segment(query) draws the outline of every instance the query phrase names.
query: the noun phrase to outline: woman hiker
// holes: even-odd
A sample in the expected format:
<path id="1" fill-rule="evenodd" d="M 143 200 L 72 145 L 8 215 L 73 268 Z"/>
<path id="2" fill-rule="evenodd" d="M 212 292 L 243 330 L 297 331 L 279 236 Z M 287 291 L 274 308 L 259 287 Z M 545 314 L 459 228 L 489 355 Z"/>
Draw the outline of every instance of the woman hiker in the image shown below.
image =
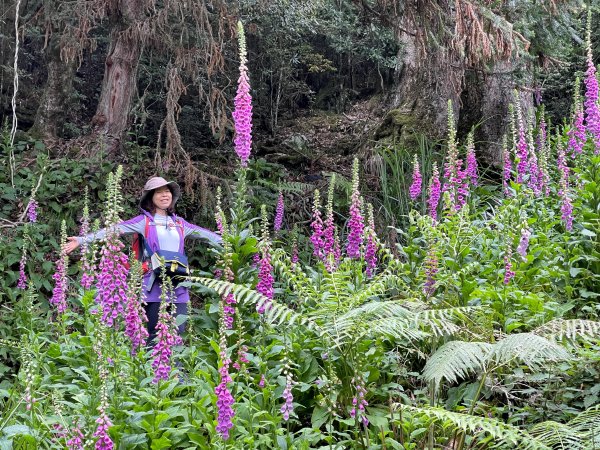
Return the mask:
<path id="1" fill-rule="evenodd" d="M 133 234 L 138 233 L 146 238 L 147 246 L 143 244 L 140 249 L 143 255 L 143 261 L 148 261 L 150 257 L 148 249 L 153 253 L 162 250 L 177 252 L 184 255 L 184 244 L 185 238 L 205 239 L 214 244 L 221 243 L 221 238 L 218 234 L 190 223 L 175 215 L 174 206 L 182 193 L 178 183 L 166 181 L 163 177 L 152 177 L 145 184 L 139 204 L 142 214 L 126 221 L 120 222 L 117 226 L 121 234 Z M 145 293 L 145 309 L 148 320 L 148 345 L 152 345 L 157 333 L 156 329 L 161 299 L 162 284 L 160 279 L 155 276 L 151 269 L 144 273 L 142 286 Z M 87 243 L 104 238 L 107 232 L 103 229 L 82 237 L 68 237 L 65 246 L 65 251 L 69 254 L 85 241 Z M 175 287 L 174 292 L 175 315 L 187 315 L 189 298 L 189 289 L 185 287 Z M 182 323 L 177 329 L 181 336 L 186 325 Z"/>

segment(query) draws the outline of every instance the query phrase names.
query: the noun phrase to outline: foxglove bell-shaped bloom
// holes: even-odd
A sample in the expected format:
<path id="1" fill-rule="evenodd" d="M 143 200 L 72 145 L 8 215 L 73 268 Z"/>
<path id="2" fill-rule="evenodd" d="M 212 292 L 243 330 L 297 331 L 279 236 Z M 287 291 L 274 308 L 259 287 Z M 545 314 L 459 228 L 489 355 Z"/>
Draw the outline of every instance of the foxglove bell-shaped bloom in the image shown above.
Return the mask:
<path id="1" fill-rule="evenodd" d="M 182 345 L 182 338 L 178 335 L 175 323 L 175 317 L 171 314 L 169 310 L 172 303 L 163 300 L 160 306 L 158 322 L 156 326 L 157 331 L 156 344 L 152 350 L 152 365 L 155 375 L 152 382 L 157 383 L 161 380 L 167 380 L 171 371 L 171 360 L 173 347 L 177 345 Z"/>
<path id="2" fill-rule="evenodd" d="M 428 192 L 429 195 L 427 200 L 428 210 L 429 215 L 435 220 L 437 220 L 437 210 L 441 194 L 441 188 L 440 175 L 435 161 L 433 165 L 432 177 L 430 181 Z"/>
<path id="3" fill-rule="evenodd" d="M 586 75 L 584 83 L 586 88 L 584 105 L 585 107 L 585 119 L 587 132 L 592 136 L 594 141 L 596 154 L 600 153 L 600 112 L 598 103 L 599 97 L 599 89 L 598 80 L 596 74 L 596 68 L 593 61 L 590 33 L 591 21 L 590 16 L 588 16 L 587 47 L 587 66 Z"/>
<path id="4" fill-rule="evenodd" d="M 356 259 L 360 259 L 361 255 L 360 251 L 363 243 L 364 229 L 364 219 L 361 213 L 361 208 L 362 204 L 359 189 L 359 181 L 358 174 L 359 168 L 358 163 L 358 159 L 354 159 L 353 172 L 352 193 L 348 226 L 349 232 L 348 231 L 346 251 L 349 258 Z"/>
<path id="5" fill-rule="evenodd" d="M 102 320 L 108 327 L 112 327 L 115 321 L 119 317 L 123 315 L 125 306 L 127 303 L 127 280 L 128 270 L 126 265 L 128 261 L 128 257 L 123 252 L 124 245 L 120 240 L 116 229 L 111 229 L 107 231 L 107 239 L 102 249 L 101 258 L 99 265 L 100 273 L 97 279 L 97 301 L 102 307 Z"/>
<path id="6" fill-rule="evenodd" d="M 284 198 L 282 192 L 279 192 L 278 200 L 276 208 L 276 212 L 274 220 L 274 230 L 277 231 L 281 230 L 282 226 L 284 210 Z"/>
<path id="7" fill-rule="evenodd" d="M 286 377 L 286 385 L 283 392 L 282 397 L 284 400 L 284 404 L 281 406 L 280 411 L 282 414 L 285 421 L 289 420 L 289 416 L 293 411 L 293 396 L 292 391 L 293 383 L 292 379 L 291 374 L 288 373 Z"/>
<path id="8" fill-rule="evenodd" d="M 235 130 L 235 136 L 234 140 L 235 150 L 240 159 L 242 167 L 246 167 L 250 156 L 252 140 L 252 98 L 250 94 L 250 88 L 248 74 L 246 50 L 246 40 L 242 24 L 238 21 L 238 30 L 239 52 L 240 64 L 239 69 L 240 75 L 238 79 L 238 87 L 236 96 L 234 100 L 235 107 L 233 115 Z"/>
<path id="9" fill-rule="evenodd" d="M 411 200 L 415 200 L 421 193 L 422 187 L 422 176 L 420 170 L 419 163 L 416 154 L 413 161 L 413 168 L 412 183 L 409 189 L 409 193 Z"/>

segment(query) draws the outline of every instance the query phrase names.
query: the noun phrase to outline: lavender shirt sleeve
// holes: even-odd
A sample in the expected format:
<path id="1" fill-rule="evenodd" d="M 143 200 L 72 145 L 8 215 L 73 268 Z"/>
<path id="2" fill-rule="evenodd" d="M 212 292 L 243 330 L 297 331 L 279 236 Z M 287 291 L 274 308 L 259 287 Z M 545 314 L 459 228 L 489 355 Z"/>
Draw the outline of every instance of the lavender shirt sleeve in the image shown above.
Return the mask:
<path id="1" fill-rule="evenodd" d="M 124 235 L 137 233 L 144 234 L 145 224 L 145 216 L 139 215 L 130 220 L 121 222 L 116 225 L 119 230 L 119 235 Z M 105 238 L 106 234 L 106 229 L 101 229 L 94 233 L 94 232 L 88 234 L 82 237 L 77 237 L 79 244 L 86 243 L 88 244 L 94 241 L 101 240 Z"/>
<path id="2" fill-rule="evenodd" d="M 187 222 L 183 220 L 184 230 L 184 237 L 189 237 L 193 239 L 205 239 L 214 244 L 218 244 L 222 242 L 221 236 L 216 233 L 209 230 Z"/>

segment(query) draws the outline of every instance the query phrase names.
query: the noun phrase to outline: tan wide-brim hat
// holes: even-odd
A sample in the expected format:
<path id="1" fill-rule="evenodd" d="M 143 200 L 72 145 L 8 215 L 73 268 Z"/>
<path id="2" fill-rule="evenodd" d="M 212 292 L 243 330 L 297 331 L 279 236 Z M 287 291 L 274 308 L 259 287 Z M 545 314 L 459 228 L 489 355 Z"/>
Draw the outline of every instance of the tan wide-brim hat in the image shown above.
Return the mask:
<path id="1" fill-rule="evenodd" d="M 181 195 L 181 189 L 179 185 L 175 182 L 171 181 L 170 182 L 161 177 L 153 177 L 148 180 L 144 186 L 141 198 L 139 204 L 140 208 L 145 203 L 147 199 L 153 195 L 153 191 L 159 188 L 164 186 L 168 186 L 172 193 L 172 202 L 171 207 L 173 207 Z"/>

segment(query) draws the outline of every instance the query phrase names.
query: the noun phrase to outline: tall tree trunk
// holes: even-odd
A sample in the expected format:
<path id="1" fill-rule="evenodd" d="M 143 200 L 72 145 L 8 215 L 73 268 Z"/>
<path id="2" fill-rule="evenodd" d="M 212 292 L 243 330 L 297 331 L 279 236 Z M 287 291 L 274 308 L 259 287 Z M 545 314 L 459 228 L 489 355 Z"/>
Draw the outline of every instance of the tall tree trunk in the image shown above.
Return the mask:
<path id="1" fill-rule="evenodd" d="M 400 47 L 395 75 L 395 87 L 389 97 L 390 110 L 375 135 L 376 139 L 389 139 L 406 148 L 415 148 L 418 134 L 424 134 L 433 139 L 439 139 L 446 135 L 447 125 L 447 100 L 452 100 L 454 113 L 458 118 L 458 108 L 464 72 L 461 65 L 447 49 L 445 45 L 429 46 L 421 40 L 423 24 L 416 23 L 414 15 L 405 12 L 401 24 L 397 32 L 397 39 Z M 445 4 L 446 19 L 451 25 L 453 12 L 448 2 L 440 2 Z"/>
<path id="2" fill-rule="evenodd" d="M 101 93 L 96 113 L 91 122 L 93 132 L 109 153 L 114 153 L 120 149 L 123 136 L 129 125 L 129 116 L 133 95 L 136 89 L 137 69 L 141 53 L 142 43 L 140 36 L 135 30 L 135 23 L 143 18 L 144 12 L 144 2 L 137 0 L 122 0 L 119 4 L 119 9 L 116 13 L 119 18 L 119 22 L 111 35 L 111 43 L 105 64 L 105 70 Z"/>
<path id="3" fill-rule="evenodd" d="M 59 42 L 61 37 L 55 33 L 50 40 L 46 53 L 47 71 L 47 82 L 34 119 L 34 124 L 28 133 L 46 139 L 56 139 L 60 135 L 64 123 L 69 102 L 69 98 L 72 93 L 72 89 L 75 66 L 75 60 L 65 61 L 62 60 Z"/>

